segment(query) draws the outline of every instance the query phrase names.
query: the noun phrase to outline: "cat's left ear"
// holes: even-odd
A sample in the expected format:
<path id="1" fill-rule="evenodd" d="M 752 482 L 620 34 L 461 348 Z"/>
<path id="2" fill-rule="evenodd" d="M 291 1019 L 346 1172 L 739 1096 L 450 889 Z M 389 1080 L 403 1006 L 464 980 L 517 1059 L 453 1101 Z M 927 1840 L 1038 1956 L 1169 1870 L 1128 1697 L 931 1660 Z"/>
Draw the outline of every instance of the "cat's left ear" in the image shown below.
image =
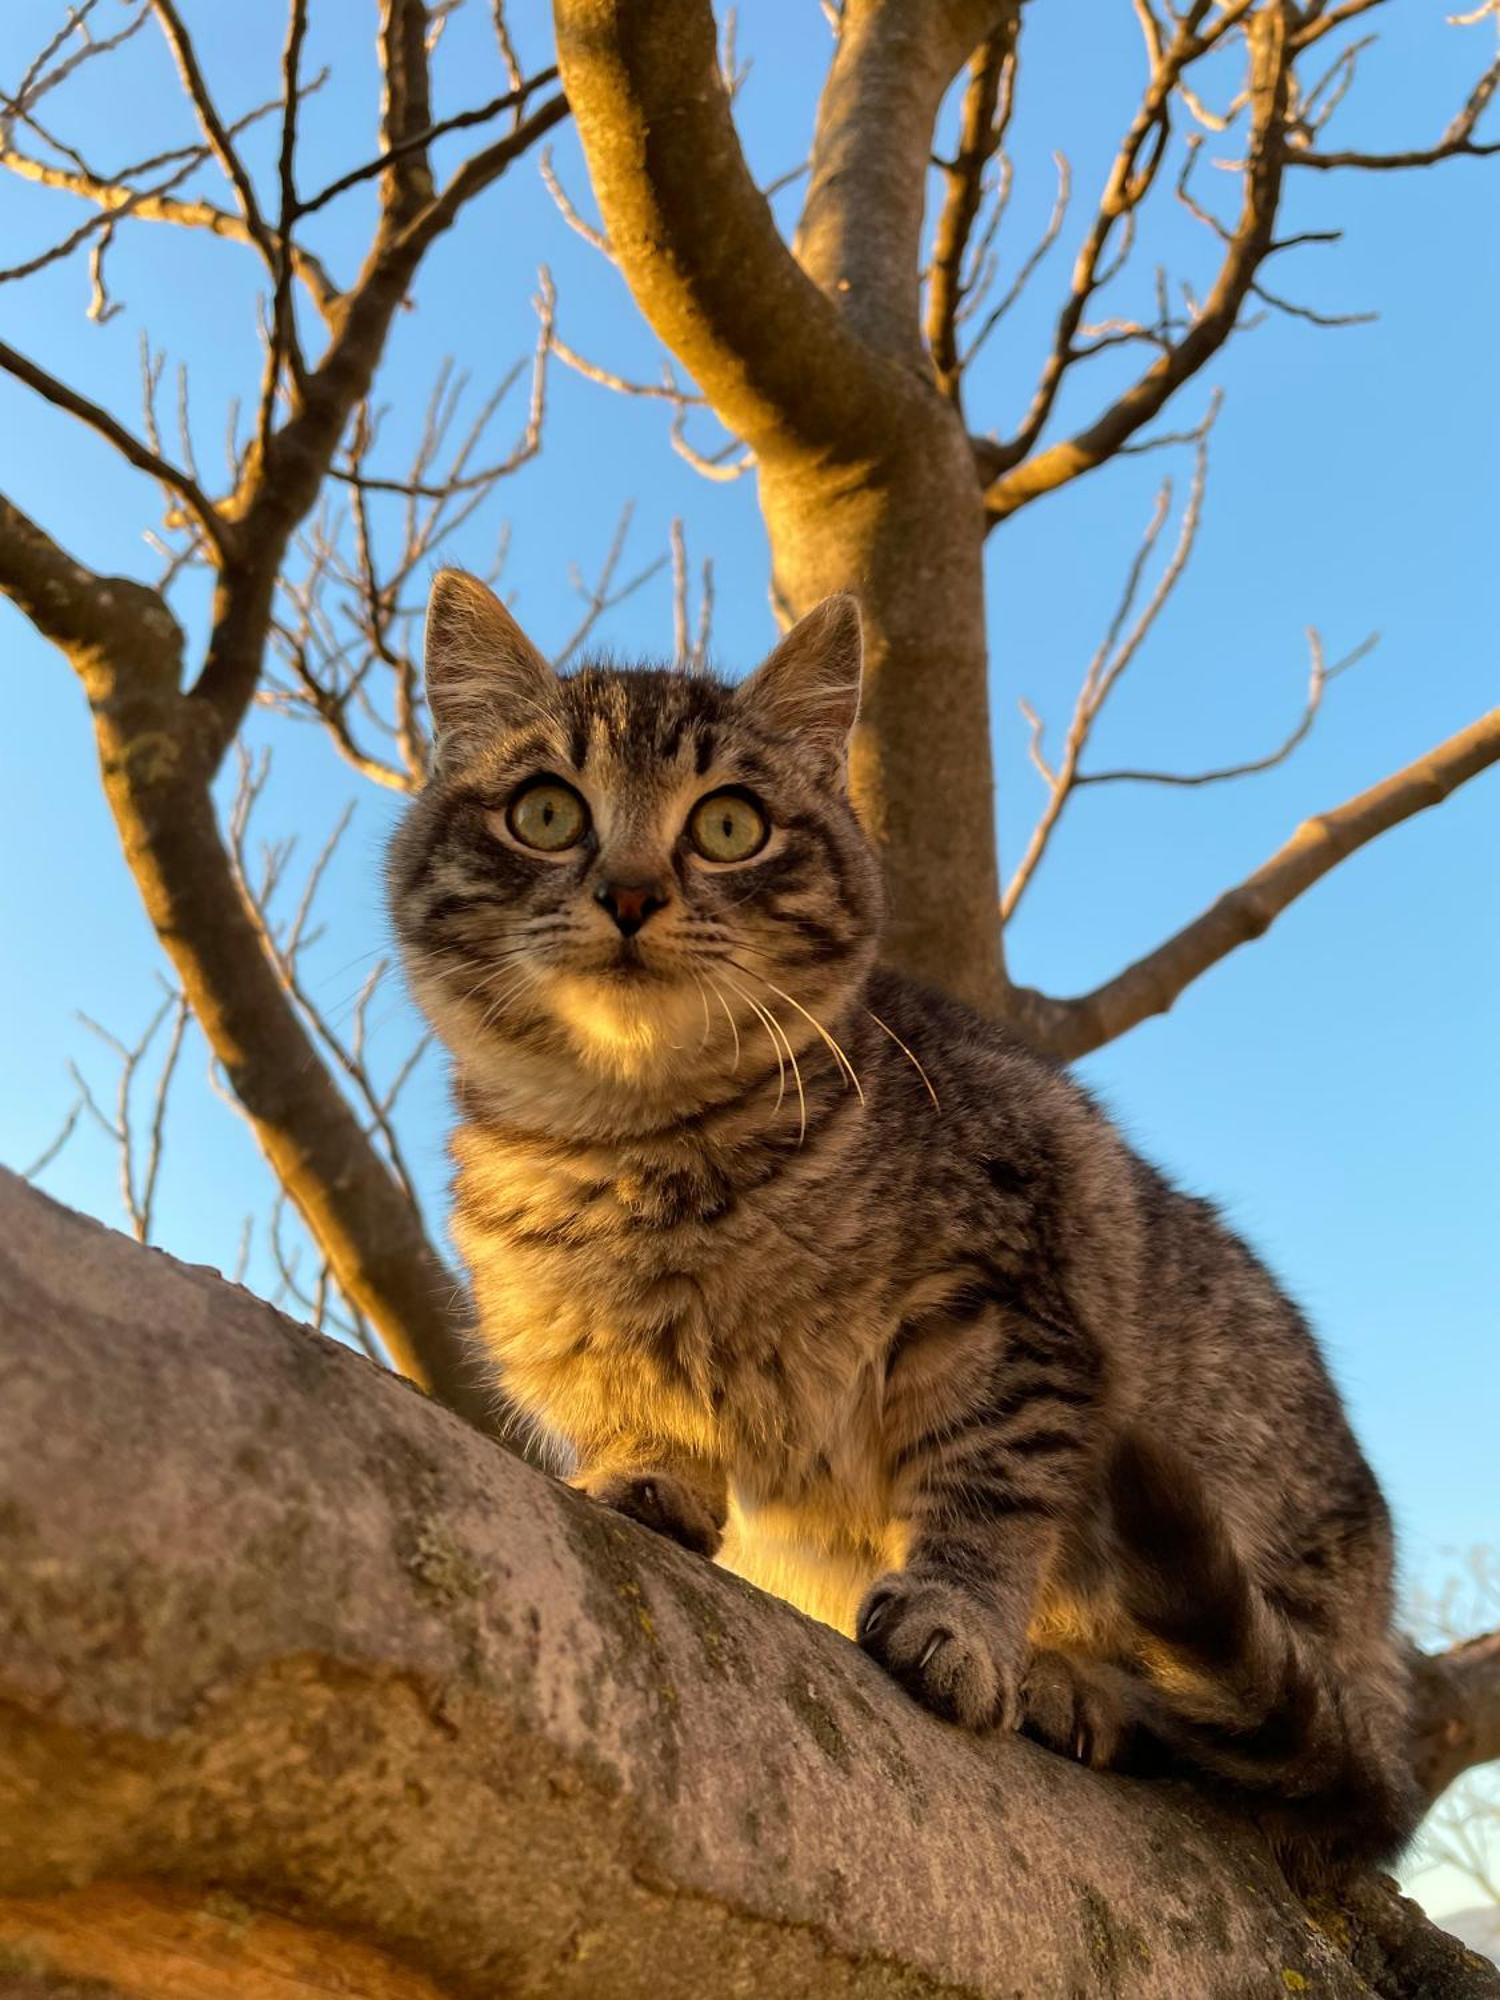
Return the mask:
<path id="1" fill-rule="evenodd" d="M 833 758 L 841 768 L 846 764 L 849 738 L 858 715 L 863 655 L 861 620 L 857 600 L 851 593 L 839 593 L 826 598 L 789 630 L 765 661 L 741 686 L 737 701 L 768 730 L 809 744 Z"/>
<path id="2" fill-rule="evenodd" d="M 425 635 L 425 678 L 440 756 L 459 754 L 551 706 L 559 686 L 555 672 L 498 597 L 479 579 L 463 571 L 445 567 L 435 576 L 428 605 Z"/>

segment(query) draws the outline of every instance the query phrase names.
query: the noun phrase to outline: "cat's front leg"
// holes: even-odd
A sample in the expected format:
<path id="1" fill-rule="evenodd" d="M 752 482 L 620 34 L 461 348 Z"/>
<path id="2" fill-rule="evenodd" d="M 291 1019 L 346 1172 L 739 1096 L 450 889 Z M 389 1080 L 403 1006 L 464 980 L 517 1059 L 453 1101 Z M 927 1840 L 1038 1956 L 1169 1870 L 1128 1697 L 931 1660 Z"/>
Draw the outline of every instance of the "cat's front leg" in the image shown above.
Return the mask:
<path id="1" fill-rule="evenodd" d="M 1029 1655 L 1027 1633 L 1038 1594 L 1064 1526 L 1086 1503 L 1098 1456 L 1101 1367 L 1095 1344 L 1082 1332 L 994 1306 L 965 1322 L 948 1317 L 904 1334 L 887 1382 L 887 1436 L 896 1514 L 907 1539 L 904 1565 L 874 1582 L 860 1610 L 855 1631 L 860 1644 L 926 1706 L 966 1728 L 1015 1728 L 1023 1715 L 1021 1693 Z"/>
<path id="2" fill-rule="evenodd" d="M 720 1548 L 727 1511 L 727 1482 L 722 1471 L 702 1460 L 686 1458 L 628 1457 L 613 1453 L 585 1464 L 568 1482 L 599 1502 L 711 1560 Z"/>

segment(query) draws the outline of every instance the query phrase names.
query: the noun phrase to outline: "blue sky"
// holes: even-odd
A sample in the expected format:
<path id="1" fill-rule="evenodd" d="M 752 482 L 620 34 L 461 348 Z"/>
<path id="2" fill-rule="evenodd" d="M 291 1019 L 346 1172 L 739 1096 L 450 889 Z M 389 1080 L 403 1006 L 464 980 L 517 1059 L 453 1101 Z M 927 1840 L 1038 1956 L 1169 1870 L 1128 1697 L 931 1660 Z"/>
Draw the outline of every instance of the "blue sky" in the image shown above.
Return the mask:
<path id="1" fill-rule="evenodd" d="M 1084 795 L 1068 816 L 1011 934 L 1015 975 L 1059 993 L 1083 989 L 1156 942 L 1274 849 L 1301 818 L 1376 780 L 1496 702 L 1496 327 L 1498 159 L 1407 175 L 1303 175 L 1293 181 L 1287 227 L 1345 229 L 1343 242 L 1278 259 L 1277 289 L 1326 311 L 1378 311 L 1377 323 L 1328 331 L 1276 316 L 1238 339 L 1173 408 L 1175 428 L 1224 388 L 1203 531 L 1184 582 L 1098 733 L 1097 761 L 1194 769 L 1264 752 L 1284 736 L 1302 700 L 1309 623 L 1337 654 L 1378 630 L 1375 654 L 1334 688 L 1314 737 L 1288 765 L 1242 784 L 1190 793 L 1115 787 Z M 1219 1198 L 1314 1316 L 1396 1509 L 1410 1577 L 1435 1584 L 1468 1546 L 1497 1537 L 1500 1070 L 1494 1056 L 1500 777 L 1491 775 L 1364 851 L 1156 1020 L 1082 1065 L 1137 1142 L 1189 1186 Z M 11 720 L 0 748 L 4 1042 L 0 1047 L 0 1158 L 24 1166 L 45 1146 L 71 1098 L 70 1057 L 108 1089 L 112 1072 L 74 1010 L 132 1037 L 152 1009 L 159 957 L 101 801 L 84 703 L 62 660 L 0 606 Z M 753 484 L 707 485 L 670 452 L 663 410 L 556 371 L 543 451 L 453 545 L 453 557 L 481 567 L 508 520 L 507 590 L 540 643 L 557 645 L 577 615 L 568 566 L 596 567 L 627 499 L 637 565 L 663 552 L 674 515 L 716 573 L 715 653 L 732 670 L 750 665 L 773 636 Z M 445 353 L 484 390 L 531 347 L 536 267 L 552 266 L 564 338 L 619 371 L 650 378 L 659 354 L 612 268 L 560 224 L 530 159 L 482 199 L 429 260 L 382 376 L 394 467 Z M 988 559 L 999 838 L 1012 863 L 1041 803 L 1015 706 L 1029 695 L 1058 735 L 1165 471 L 1185 490 L 1189 465 L 1164 452 L 1111 468 L 1026 511 L 992 538 Z M 254 399 L 256 270 L 247 251 L 177 230 L 139 226 L 116 245 L 110 282 L 126 309 L 103 327 L 86 320 L 87 274 L 77 259 L 0 294 L 0 332 L 134 423 L 140 328 L 189 364 L 202 459 L 216 466 L 228 398 Z M 1130 8 L 1094 8 L 1082 62 L 1074 8 L 1031 7 L 1013 140 L 1017 188 L 1001 245 L 1003 285 L 1047 216 L 1055 146 L 1069 154 L 1078 195 L 1061 243 L 973 371 L 967 405 L 975 428 L 1010 427 L 1028 397 L 1064 271 L 1135 89 L 1140 59 Z M 309 858 L 351 794 L 356 824 L 330 875 L 315 969 L 322 1002 L 337 1014 L 385 937 L 378 864 L 395 802 L 358 782 L 313 733 L 259 717 L 251 735 L 276 747 L 265 830 L 300 833 Z M 140 533 L 160 512 L 153 489 L 79 427 L 0 378 L 3 487 L 84 560 L 106 570 L 153 575 Z M 267 1181 L 247 1133 L 210 1090 L 192 1037 L 170 1119 L 157 1238 L 189 1260 L 232 1265 L 243 1216 L 265 1211 Z M 1446 26 L 1442 3 L 1398 0 L 1342 117 L 1344 144 L 1412 145 L 1435 137 L 1491 54 L 1493 29 Z M 815 0 L 742 10 L 742 126 L 752 164 L 768 180 L 802 158 L 828 41 Z M 193 136 L 165 54 L 148 34 L 80 83 L 69 126 L 105 164 Z M 337 65 L 306 117 L 305 189 L 374 150 L 373 11 L 315 7 L 309 62 Z M 188 8 L 208 74 L 232 114 L 275 94 L 276 10 L 212 8 Z M 476 6 L 453 20 L 436 64 L 442 113 L 500 89 Z M 1214 246 L 1163 190 L 1139 276 L 1110 308 L 1140 305 L 1154 259 L 1203 284 Z M 56 1195 L 117 1221 L 116 1162 L 103 1139 L 82 1131 L 43 1179 Z M 0 238 L 10 262 L 75 220 L 70 202 L 0 178 Z M 434 1217 L 443 1211 L 443 1083 L 433 1060 L 409 1098 L 410 1146 Z M 613 613 L 602 636 L 624 651 L 669 650 L 671 599 L 661 576 Z M 0 79 L 12 84 L 58 18 L 52 0 L 11 0 L 0 28 Z M 364 190 L 324 211 L 314 240 L 339 275 L 353 274 L 373 206 Z M 1109 357 L 1075 372 L 1059 421 L 1085 416 L 1118 380 Z M 395 1061 L 411 1022 L 394 993 L 374 1009 L 382 1049 Z M 528 58 L 545 59 L 545 9 L 511 9 Z M 560 173 L 587 206 L 577 143 L 564 127 L 554 146 Z M 246 150 L 269 176 L 269 127 Z M 179 612 L 200 633 L 202 604 L 187 592 Z M 273 1282 L 258 1239 L 250 1281 Z"/>

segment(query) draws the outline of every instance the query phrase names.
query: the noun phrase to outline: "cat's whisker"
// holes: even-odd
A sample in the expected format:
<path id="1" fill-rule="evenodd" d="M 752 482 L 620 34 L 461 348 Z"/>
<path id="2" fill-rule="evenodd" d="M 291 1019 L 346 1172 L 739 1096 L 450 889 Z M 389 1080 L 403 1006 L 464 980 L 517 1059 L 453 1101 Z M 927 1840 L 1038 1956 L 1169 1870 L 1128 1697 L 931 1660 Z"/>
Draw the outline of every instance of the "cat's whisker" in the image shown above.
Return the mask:
<path id="1" fill-rule="evenodd" d="M 474 998 L 493 982 L 499 973 L 511 960 L 523 956 L 519 951 L 502 955 L 496 962 L 491 963 L 467 989 L 456 997 L 464 1004 Z"/>
<path id="2" fill-rule="evenodd" d="M 862 1106 L 866 1102 L 860 1079 L 844 1049 L 817 1018 L 791 995 L 761 974 L 740 964 L 732 956 L 729 961 L 748 975 L 759 979 L 767 989 L 792 1006 L 810 1023 L 831 1051 Z"/>
<path id="3" fill-rule="evenodd" d="M 487 1029 L 495 1023 L 511 1000 L 519 992 L 522 982 L 513 982 L 510 986 L 506 987 L 485 1009 L 481 1017 L 480 1026 L 481 1032 Z"/>
<path id="4" fill-rule="evenodd" d="M 765 1011 L 784 1045 L 787 1058 L 791 1066 L 799 1107 L 799 1120 L 798 1147 L 802 1146 L 806 1139 L 807 1127 L 807 1109 L 805 1093 L 796 1050 L 774 1010 L 767 1003 Z"/>
<path id="5" fill-rule="evenodd" d="M 785 1097 L 786 1063 L 783 1057 L 783 1045 L 792 1062 L 802 1113 L 802 1120 L 799 1132 L 799 1146 L 805 1136 L 806 1124 L 805 1101 L 800 1074 L 795 1055 L 788 1038 L 773 1014 L 731 980 L 727 982 L 757 1017 L 765 1028 L 771 1041 L 778 1064 L 778 1095 L 772 1116 L 778 1114 Z"/>
<path id="6" fill-rule="evenodd" d="M 524 967 L 517 973 L 513 973 L 508 981 L 483 1010 L 480 1022 L 480 1032 L 484 1031 L 494 1023 L 511 1000 L 529 984 L 529 967 Z M 489 969 L 464 997 L 466 1001 L 474 998 L 493 982 L 502 968 Z"/>
<path id="7" fill-rule="evenodd" d="M 699 1045 L 699 1054 L 707 1047 L 711 1033 L 711 1019 L 709 1010 L 707 990 L 700 976 L 689 968 L 692 977 L 699 990 L 703 1008 L 704 1024 L 703 1033 Z"/>
<path id="8" fill-rule="evenodd" d="M 906 1042 L 879 1016 L 866 1005 L 863 1010 L 869 1017 L 897 1046 L 916 1070 L 936 1110 L 941 1111 L 942 1107 L 935 1089 L 926 1070 Z"/>
<path id="9" fill-rule="evenodd" d="M 721 990 L 711 977 L 705 973 L 704 977 L 716 996 L 730 1026 L 734 1044 L 734 1058 L 732 1068 L 733 1073 L 738 1074 L 741 1058 L 741 1046 L 738 1026 L 732 1011 Z"/>

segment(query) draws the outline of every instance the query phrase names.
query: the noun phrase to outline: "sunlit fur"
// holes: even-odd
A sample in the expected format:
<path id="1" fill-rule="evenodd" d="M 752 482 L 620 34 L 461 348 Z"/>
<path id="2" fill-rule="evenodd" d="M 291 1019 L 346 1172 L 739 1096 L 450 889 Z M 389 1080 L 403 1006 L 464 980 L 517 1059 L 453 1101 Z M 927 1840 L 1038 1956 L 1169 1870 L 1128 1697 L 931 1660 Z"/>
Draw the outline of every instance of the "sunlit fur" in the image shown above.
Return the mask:
<path id="1" fill-rule="evenodd" d="M 802 638 L 800 654 L 738 689 L 710 677 L 593 665 L 558 681 L 471 591 L 455 660 L 439 621 L 431 672 L 439 723 L 456 716 L 443 761 L 392 850 L 392 904 L 413 988 L 453 1054 L 457 1103 L 455 1235 L 471 1271 L 481 1334 L 513 1403 L 592 1493 L 687 1543 L 721 1558 L 859 1638 L 922 1702 L 964 1724 L 1018 1726 L 1064 1753 L 1139 1772 L 1186 1769 L 1248 1802 L 1304 1874 L 1392 1853 L 1412 1825 L 1405 1659 L 1391 1629 L 1391 1537 L 1384 1508 L 1304 1320 L 1208 1204 L 1180 1194 L 1139 1158 L 1076 1083 L 975 1014 L 875 965 L 880 920 L 877 865 L 842 789 L 851 610 Z M 532 855 L 504 836 L 504 802 L 538 772 L 576 786 L 593 816 L 589 839 L 562 858 Z M 716 869 L 695 858 L 683 832 L 695 801 L 725 783 L 753 791 L 775 830 L 752 862 Z M 593 893 L 610 880 L 656 883 L 667 905 L 625 940 Z"/>

